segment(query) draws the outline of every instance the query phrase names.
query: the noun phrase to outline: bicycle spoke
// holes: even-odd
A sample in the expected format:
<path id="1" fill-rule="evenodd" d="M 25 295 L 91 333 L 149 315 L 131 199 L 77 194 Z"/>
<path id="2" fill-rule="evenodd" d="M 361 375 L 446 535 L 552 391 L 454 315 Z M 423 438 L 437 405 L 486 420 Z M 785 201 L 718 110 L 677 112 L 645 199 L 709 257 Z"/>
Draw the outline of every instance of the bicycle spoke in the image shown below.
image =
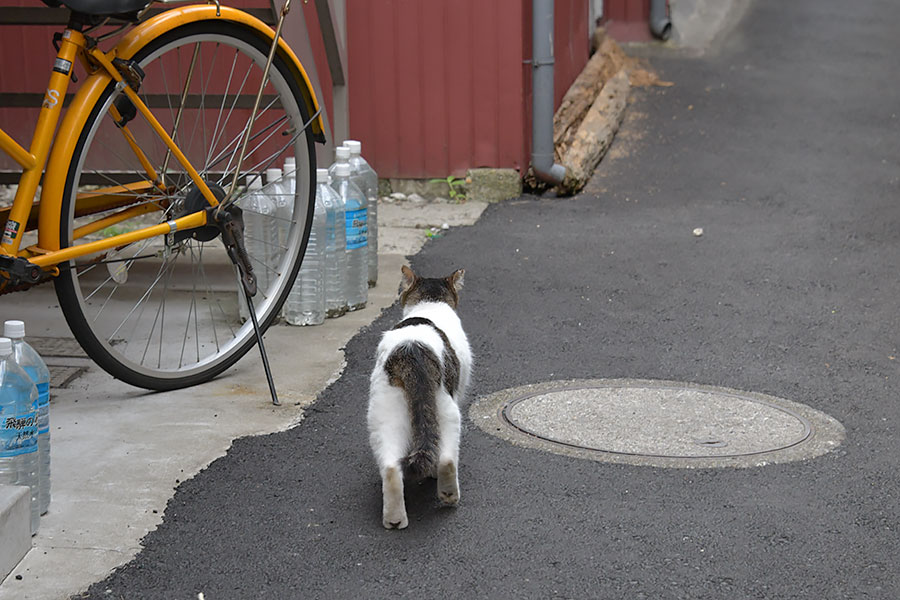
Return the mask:
<path id="1" fill-rule="evenodd" d="M 240 144 L 243 142 L 243 132 L 239 132 L 226 147 L 226 149 L 233 145 L 235 146 L 234 150 L 231 154 L 224 170 L 226 174 L 231 171 L 233 158 L 234 159 L 238 156 Z M 252 135 L 250 139 L 253 140 L 275 126 L 288 117 L 282 117 L 281 119 L 263 129 L 263 130 Z M 272 103 L 261 110 L 264 112 L 270 107 Z M 221 162 L 221 159 L 217 159 L 215 163 Z M 258 119 L 263 115 L 261 114 L 256 118 Z"/>
<path id="2" fill-rule="evenodd" d="M 213 140 L 213 147 L 215 147 L 219 144 L 221 137 L 225 132 L 236 107 L 238 100 L 243 92 L 243 91 L 251 72 L 248 68 L 239 88 L 234 94 L 234 99 L 229 109 L 228 113 L 222 126 L 222 130 L 218 138 Z M 235 51 L 235 56 L 232 62 L 233 68 L 237 63 L 238 54 Z M 241 136 L 238 133 L 238 138 Z"/>
<path id="3" fill-rule="evenodd" d="M 295 195 L 293 214 L 253 214 L 257 224 L 287 230 L 287 237 L 253 240 L 263 236 L 258 228 L 244 232 L 250 263 L 262 281 L 252 307 L 261 323 L 270 323 L 287 295 L 302 252 L 309 201 L 306 175 L 313 166 L 312 132 L 300 127 L 310 119 L 290 66 L 279 53 L 262 92 L 262 100 L 251 124 L 247 101 L 258 96 L 269 47 L 239 25 L 215 20 L 182 25 L 182 36 L 168 34 L 150 42 L 133 56 L 145 73 L 139 93 L 164 130 L 208 185 L 215 186 L 233 176 L 245 133 L 249 131 L 241 183 L 245 185 L 288 154 L 295 155 L 303 173 L 303 191 Z M 81 325 L 75 336 L 92 338 L 92 357 L 105 369 L 137 385 L 168 390 L 167 381 L 195 383 L 225 369 L 252 346 L 254 331 L 247 320 L 239 270 L 229 259 L 218 235 L 205 242 L 200 231 L 174 232 L 82 256 L 59 279 L 69 279 L 75 301 L 63 309 Z M 128 116 L 119 91 L 105 91 L 88 120 L 75 152 L 81 157 L 70 169 L 72 196 L 65 201 L 66 244 L 81 244 L 175 219 L 195 210 L 196 187 L 175 154 L 140 113 L 120 129 L 113 114 Z M 81 192 L 78 218 L 74 218 L 76 193 Z M 240 195 L 230 201 L 248 204 Z"/>
<path id="4" fill-rule="evenodd" d="M 227 94 L 222 94 L 222 101 L 217 114 L 216 123 L 211 138 L 214 142 L 209 145 L 205 162 L 207 169 L 211 161 L 211 157 L 216 145 L 218 142 L 218 133 L 222 115 L 227 98 Z M 233 77 L 236 64 L 233 60 L 225 87 L 225 91 L 230 90 L 231 82 Z M 219 45 L 217 44 L 216 48 L 218 49 Z"/>

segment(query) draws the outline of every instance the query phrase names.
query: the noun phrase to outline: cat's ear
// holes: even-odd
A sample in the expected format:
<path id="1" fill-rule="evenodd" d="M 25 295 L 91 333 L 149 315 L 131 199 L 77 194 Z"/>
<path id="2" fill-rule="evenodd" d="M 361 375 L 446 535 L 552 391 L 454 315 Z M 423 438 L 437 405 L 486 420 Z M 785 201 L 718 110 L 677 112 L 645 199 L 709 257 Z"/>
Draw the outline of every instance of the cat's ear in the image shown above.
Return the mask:
<path id="1" fill-rule="evenodd" d="M 401 269 L 402 274 L 403 278 L 401 284 L 401 292 L 410 289 L 413 285 L 417 279 L 417 277 L 410 267 L 404 265 Z"/>
<path id="2" fill-rule="evenodd" d="M 451 286 L 455 291 L 459 291 L 463 287 L 464 281 L 465 269 L 458 269 L 452 274 L 447 278 Z"/>

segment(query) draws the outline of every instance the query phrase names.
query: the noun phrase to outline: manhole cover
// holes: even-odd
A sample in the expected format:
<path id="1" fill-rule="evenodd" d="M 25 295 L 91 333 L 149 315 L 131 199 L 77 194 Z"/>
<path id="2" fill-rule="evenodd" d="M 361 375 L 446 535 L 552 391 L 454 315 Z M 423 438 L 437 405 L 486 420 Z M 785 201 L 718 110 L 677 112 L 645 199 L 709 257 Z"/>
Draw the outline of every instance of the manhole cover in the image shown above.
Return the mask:
<path id="1" fill-rule="evenodd" d="M 474 402 L 470 410 L 470 418 L 484 430 L 514 443 L 565 454 L 598 460 L 669 467 L 756 466 L 771 463 L 806 459 L 827 452 L 843 440 L 843 427 L 831 417 L 804 405 L 771 396 L 728 389 L 673 382 L 633 380 L 583 380 L 545 383 L 502 391 Z"/>

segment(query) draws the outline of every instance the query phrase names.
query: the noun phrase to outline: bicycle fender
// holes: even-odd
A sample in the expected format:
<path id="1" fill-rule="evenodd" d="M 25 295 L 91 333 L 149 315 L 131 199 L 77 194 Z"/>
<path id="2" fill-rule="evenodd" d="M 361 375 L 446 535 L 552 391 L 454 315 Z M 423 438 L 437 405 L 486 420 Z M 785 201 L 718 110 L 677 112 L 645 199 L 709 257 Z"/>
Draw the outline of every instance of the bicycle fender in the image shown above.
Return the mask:
<path id="1" fill-rule="evenodd" d="M 111 76 L 103 71 L 98 71 L 88 77 L 78 89 L 70 105 L 66 110 L 51 151 L 42 184 L 39 212 L 38 237 L 38 249 L 55 252 L 60 249 L 59 233 L 60 229 L 61 207 L 69 164 L 78 141 L 78 135 L 82 130 L 92 109 L 107 86 L 112 80 Z"/>
<path id="2" fill-rule="evenodd" d="M 165 11 L 134 28 L 122 38 L 116 48 L 116 57 L 130 59 L 143 47 L 152 40 L 180 26 L 197 21 L 221 19 L 243 25 L 255 33 L 270 45 L 275 33 L 273 29 L 252 15 L 232 7 L 209 5 L 190 5 Z M 319 110 L 319 105 L 312 85 L 305 69 L 293 51 L 281 36 L 278 45 L 279 51 L 292 70 L 304 99 L 309 116 L 316 115 Z M 325 143 L 322 115 L 318 114 L 310 125 L 316 142 Z"/>

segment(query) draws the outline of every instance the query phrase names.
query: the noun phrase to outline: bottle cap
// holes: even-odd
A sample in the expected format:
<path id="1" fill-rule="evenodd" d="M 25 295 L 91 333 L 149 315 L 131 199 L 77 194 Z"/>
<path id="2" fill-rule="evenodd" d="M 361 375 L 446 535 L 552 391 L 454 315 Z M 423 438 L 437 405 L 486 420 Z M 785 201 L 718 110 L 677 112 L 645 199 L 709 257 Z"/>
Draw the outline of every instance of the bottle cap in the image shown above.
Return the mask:
<path id="1" fill-rule="evenodd" d="M 350 149 L 351 156 L 361 156 L 361 142 L 356 140 L 346 140 L 343 145 Z"/>
<path id="2" fill-rule="evenodd" d="M 317 169 L 316 173 L 317 179 L 317 184 L 327 184 L 329 176 L 328 169 Z"/>
<path id="3" fill-rule="evenodd" d="M 6 337 L 0 337 L 0 357 L 4 357 L 10 355 L 12 352 L 12 343 L 10 339 Z"/>
<path id="4" fill-rule="evenodd" d="M 16 339 L 24 338 L 25 334 L 25 325 L 23 321 L 19 320 L 7 320 L 4 324 L 4 337 Z"/>
<path id="5" fill-rule="evenodd" d="M 287 176 L 291 175 L 292 173 L 296 171 L 296 158 L 292 156 L 287 156 L 284 161 L 284 175 Z"/>
<path id="6" fill-rule="evenodd" d="M 335 155 L 338 162 L 347 161 L 350 157 L 350 150 L 347 146 L 342 146 L 335 149 Z"/>
<path id="7" fill-rule="evenodd" d="M 280 168 L 270 168 L 266 170 L 266 182 L 270 184 L 274 182 L 279 181 L 282 177 L 282 172 Z"/>
<path id="8" fill-rule="evenodd" d="M 350 177 L 350 165 L 347 163 L 337 163 L 335 167 L 335 175 L 338 177 Z"/>
<path id="9" fill-rule="evenodd" d="M 262 182 L 262 178 L 253 173 L 247 175 L 247 179 L 250 181 L 248 186 L 250 190 L 260 190 L 263 186 Z"/>

